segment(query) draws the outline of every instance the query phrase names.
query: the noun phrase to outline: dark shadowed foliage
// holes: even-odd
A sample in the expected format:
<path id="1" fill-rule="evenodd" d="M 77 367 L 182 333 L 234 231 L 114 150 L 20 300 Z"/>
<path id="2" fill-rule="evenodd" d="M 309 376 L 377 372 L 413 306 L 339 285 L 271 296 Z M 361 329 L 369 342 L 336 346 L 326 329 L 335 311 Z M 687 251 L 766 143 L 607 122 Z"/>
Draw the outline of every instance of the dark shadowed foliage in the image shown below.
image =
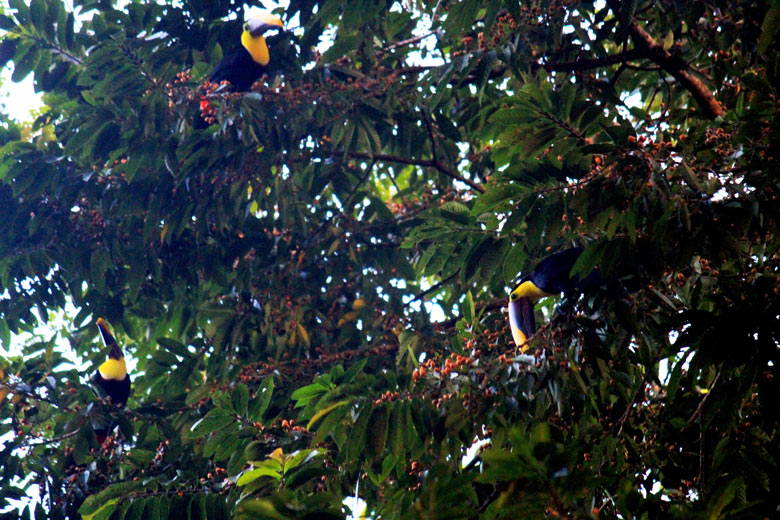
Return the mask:
<path id="1" fill-rule="evenodd" d="M 583 1 L 295 0 L 277 13 L 292 30 L 269 39 L 271 64 L 249 93 L 202 85 L 221 56 L 237 47 L 245 12 L 232 0 L 159 2 L 12 0 L 0 18 L 0 56 L 17 82 L 31 74 L 46 106 L 31 122 L 2 118 L 0 132 L 0 342 L 21 345 L 24 354 L 0 360 L 0 519 L 347 518 L 346 498 L 358 494 L 371 518 L 770 518 L 779 515 L 780 329 L 778 202 L 780 5 L 775 2 Z M 537 330 L 525 355 L 513 344 L 505 310 L 509 290 L 544 257 L 570 247 L 584 248 L 572 271 L 583 276 L 595 269 L 612 284 L 536 305 Z M 107 356 L 94 324 L 99 315 L 111 324 L 130 366 L 133 391 L 124 409 L 100 400 L 89 379 Z M 117 426 L 101 446 L 95 438 L 95 419 Z M 619 286 L 624 272 L 634 273 L 633 287 Z M 484 444 L 474 457 L 463 457 L 476 440 Z"/>

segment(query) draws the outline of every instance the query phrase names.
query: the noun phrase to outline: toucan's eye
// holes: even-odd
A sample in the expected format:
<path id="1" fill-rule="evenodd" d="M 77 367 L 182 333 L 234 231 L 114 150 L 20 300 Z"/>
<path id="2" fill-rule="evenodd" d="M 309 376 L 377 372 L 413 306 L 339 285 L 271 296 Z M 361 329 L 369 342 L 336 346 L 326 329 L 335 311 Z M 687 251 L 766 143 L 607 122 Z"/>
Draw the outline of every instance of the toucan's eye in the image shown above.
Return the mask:
<path id="1" fill-rule="evenodd" d="M 249 31 L 249 24 L 247 23 L 246 22 L 243 26 L 243 30 L 245 31 Z"/>
<path id="2" fill-rule="evenodd" d="M 514 293 L 510 293 L 510 301 L 514 301 L 516 299 L 516 295 Z"/>

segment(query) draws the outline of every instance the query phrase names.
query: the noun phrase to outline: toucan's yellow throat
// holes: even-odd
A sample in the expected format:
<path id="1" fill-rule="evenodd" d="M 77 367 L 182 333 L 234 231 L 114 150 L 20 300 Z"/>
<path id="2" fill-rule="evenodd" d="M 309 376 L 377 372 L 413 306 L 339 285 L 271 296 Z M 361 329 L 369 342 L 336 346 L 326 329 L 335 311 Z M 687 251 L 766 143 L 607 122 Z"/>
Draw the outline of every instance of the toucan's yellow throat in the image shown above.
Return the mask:
<path id="1" fill-rule="evenodd" d="M 529 298 L 534 301 L 553 295 L 544 291 L 538 287 L 531 281 L 524 281 L 515 288 L 510 295 L 510 302 L 522 298 Z"/>
<path id="2" fill-rule="evenodd" d="M 98 370 L 100 374 L 104 379 L 108 380 L 123 381 L 127 376 L 127 370 L 124 358 L 118 360 L 111 359 L 107 360 L 99 366 Z"/>
<path id="3" fill-rule="evenodd" d="M 251 56 L 253 61 L 265 67 L 270 61 L 270 56 L 267 44 L 264 35 L 268 30 L 283 28 L 283 24 L 280 19 L 272 15 L 266 14 L 261 14 L 250 19 L 245 23 L 241 38 L 241 42 L 243 46 Z"/>

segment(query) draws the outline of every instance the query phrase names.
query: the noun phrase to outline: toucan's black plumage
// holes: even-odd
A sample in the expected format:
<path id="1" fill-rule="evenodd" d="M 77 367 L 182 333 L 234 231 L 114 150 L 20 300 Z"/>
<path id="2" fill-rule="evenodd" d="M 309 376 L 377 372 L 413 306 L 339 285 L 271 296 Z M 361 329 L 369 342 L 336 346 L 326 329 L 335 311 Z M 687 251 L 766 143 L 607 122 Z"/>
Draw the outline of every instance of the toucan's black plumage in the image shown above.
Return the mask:
<path id="1" fill-rule="evenodd" d="M 105 345 L 109 350 L 107 360 L 101 364 L 93 377 L 94 383 L 110 398 L 112 403 L 124 407 L 129 397 L 131 389 L 131 384 L 122 351 L 106 322 L 102 318 L 98 318 L 97 325 Z M 104 441 L 110 428 L 101 426 L 95 429 L 96 436 L 100 445 Z"/>
<path id="2" fill-rule="evenodd" d="M 254 83 L 259 79 L 266 70 L 267 66 L 261 65 L 254 61 L 249 53 L 242 47 L 223 57 L 209 76 L 209 81 L 216 83 L 227 81 L 230 83 L 229 89 L 240 92 L 249 90 Z"/>
<path id="3" fill-rule="evenodd" d="M 604 282 L 598 269 L 594 269 L 588 276 L 583 279 L 576 275 L 572 276 L 570 272 L 583 250 L 580 246 L 555 253 L 547 257 L 538 264 L 529 275 L 523 277 L 517 287 L 511 293 L 508 307 L 510 326 L 516 344 L 522 348 L 527 342 L 528 338 L 534 334 L 536 330 L 534 314 L 534 303 L 543 297 L 557 295 L 562 293 L 568 297 L 575 293 L 602 286 Z"/>
<path id="4" fill-rule="evenodd" d="M 265 34 L 270 30 L 275 29 L 279 30 L 283 27 L 282 20 L 272 15 L 264 14 L 252 18 L 245 23 L 241 39 L 241 47 L 223 57 L 209 76 L 209 80 L 214 83 L 229 81 L 231 90 L 240 92 L 248 90 L 266 71 L 271 58 L 265 38 Z"/>
<path id="5" fill-rule="evenodd" d="M 581 280 L 578 275 L 571 276 L 571 270 L 583 251 L 582 247 L 575 247 L 552 254 L 541 261 L 528 276 L 522 278 L 520 284 L 526 281 L 530 281 L 542 291 L 548 294 L 556 294 L 563 293 L 566 297 L 573 293 L 597 287 L 604 283 L 598 269 L 594 269 L 585 279 Z"/>

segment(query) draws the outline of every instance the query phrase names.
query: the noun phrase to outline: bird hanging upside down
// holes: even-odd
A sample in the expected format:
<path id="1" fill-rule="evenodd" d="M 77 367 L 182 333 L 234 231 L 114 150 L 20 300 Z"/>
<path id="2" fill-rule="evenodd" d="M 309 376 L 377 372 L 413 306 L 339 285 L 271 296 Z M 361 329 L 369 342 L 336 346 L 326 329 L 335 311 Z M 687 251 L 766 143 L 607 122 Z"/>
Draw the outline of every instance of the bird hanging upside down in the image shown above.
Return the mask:
<path id="1" fill-rule="evenodd" d="M 604 282 L 598 270 L 594 269 L 588 276 L 583 279 L 576 275 L 571 277 L 571 270 L 584 248 L 576 247 L 557 252 L 547 257 L 538 264 L 529 275 L 523 277 L 518 285 L 510 294 L 508 308 L 510 327 L 515 343 L 524 353 L 528 348 L 528 340 L 536 331 L 534 312 L 534 304 L 542 298 L 562 294 L 567 297 L 575 293 L 601 286 Z"/>
<path id="2" fill-rule="evenodd" d="M 283 30 L 283 22 L 275 16 L 268 14 L 261 14 L 250 19 L 244 23 L 241 39 L 242 47 L 223 57 L 209 76 L 209 82 L 218 83 L 227 80 L 230 84 L 230 89 L 239 92 L 249 90 L 254 83 L 259 79 L 266 70 L 271 58 L 265 35 L 270 30 Z"/>
<path id="3" fill-rule="evenodd" d="M 109 350 L 107 360 L 101 364 L 93 377 L 93 382 L 110 398 L 112 403 L 122 407 L 126 405 L 131 389 L 130 378 L 128 374 L 125 360 L 122 351 L 105 320 L 98 318 L 96 322 L 105 345 Z M 110 427 L 98 427 L 95 432 L 98 441 L 101 446 L 109 432 Z"/>

